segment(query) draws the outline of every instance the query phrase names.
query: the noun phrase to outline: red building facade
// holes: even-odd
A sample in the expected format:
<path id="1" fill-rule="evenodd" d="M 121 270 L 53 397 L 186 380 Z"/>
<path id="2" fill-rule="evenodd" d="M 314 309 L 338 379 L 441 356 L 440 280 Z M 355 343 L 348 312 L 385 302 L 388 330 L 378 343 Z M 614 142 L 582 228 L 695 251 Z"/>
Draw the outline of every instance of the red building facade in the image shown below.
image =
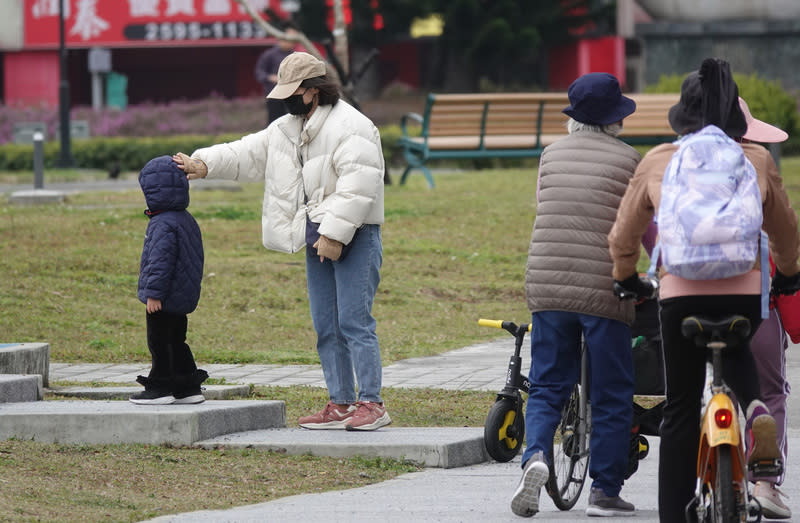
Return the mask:
<path id="1" fill-rule="evenodd" d="M 88 52 L 92 47 L 111 50 L 112 71 L 128 76 L 128 97 L 131 103 L 207 96 L 213 92 L 230 97 L 260 95 L 261 87 L 254 81 L 253 70 L 258 54 L 275 43 L 235 0 L 63 0 L 65 41 L 68 52 L 69 77 L 73 104 L 88 104 L 91 99 L 91 79 L 88 67 Z M 22 28 L 20 42 L 2 42 L 3 99 L 6 104 L 42 104 L 57 105 L 59 73 L 59 0 L 9 0 L 18 4 L 7 14 L 19 16 Z M 267 7 L 282 13 L 280 0 L 247 0 L 257 13 Z"/>

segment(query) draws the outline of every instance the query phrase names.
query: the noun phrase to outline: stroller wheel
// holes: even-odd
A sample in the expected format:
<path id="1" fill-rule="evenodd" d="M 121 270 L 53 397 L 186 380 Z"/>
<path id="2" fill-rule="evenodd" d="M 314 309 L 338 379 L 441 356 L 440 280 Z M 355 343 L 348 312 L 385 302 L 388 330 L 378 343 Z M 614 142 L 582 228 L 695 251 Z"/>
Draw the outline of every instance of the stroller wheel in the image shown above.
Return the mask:
<path id="1" fill-rule="evenodd" d="M 521 408 L 518 408 L 518 402 L 510 399 L 499 399 L 491 408 L 487 416 L 484 429 L 484 441 L 487 452 L 495 460 L 501 462 L 507 462 L 513 459 L 521 449 L 525 431 L 524 419 L 521 412 Z"/>

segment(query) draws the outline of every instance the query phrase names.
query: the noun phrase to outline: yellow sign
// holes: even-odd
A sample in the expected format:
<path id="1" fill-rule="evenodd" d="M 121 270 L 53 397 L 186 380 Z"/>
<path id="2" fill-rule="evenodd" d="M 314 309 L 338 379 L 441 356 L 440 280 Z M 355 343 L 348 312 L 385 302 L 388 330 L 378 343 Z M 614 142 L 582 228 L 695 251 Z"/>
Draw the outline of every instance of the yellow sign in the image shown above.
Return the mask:
<path id="1" fill-rule="evenodd" d="M 439 36 L 443 33 L 444 22 L 443 17 L 439 14 L 434 14 L 426 18 L 414 18 L 411 25 L 410 32 L 411 36 L 414 38 L 429 36 Z"/>

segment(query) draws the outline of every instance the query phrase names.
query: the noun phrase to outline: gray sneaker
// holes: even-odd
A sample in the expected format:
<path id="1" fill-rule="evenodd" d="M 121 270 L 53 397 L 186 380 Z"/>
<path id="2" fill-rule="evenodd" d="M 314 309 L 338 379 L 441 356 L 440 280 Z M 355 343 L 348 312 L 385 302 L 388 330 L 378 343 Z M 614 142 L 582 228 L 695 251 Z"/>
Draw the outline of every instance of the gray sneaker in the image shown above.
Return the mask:
<path id="1" fill-rule="evenodd" d="M 586 510 L 586 516 L 593 516 L 605 517 L 614 516 L 631 516 L 635 515 L 635 508 L 633 504 L 625 501 L 619 496 L 609 497 L 600 488 L 592 488 L 590 493 L 589 504 Z"/>
<path id="2" fill-rule="evenodd" d="M 530 517 L 536 514 L 539 508 L 539 499 L 541 488 L 547 481 L 549 474 L 549 468 L 543 457 L 543 453 L 539 452 L 530 458 L 526 464 L 520 481 L 513 495 L 511 502 L 511 511 L 518 516 L 526 517 Z"/>

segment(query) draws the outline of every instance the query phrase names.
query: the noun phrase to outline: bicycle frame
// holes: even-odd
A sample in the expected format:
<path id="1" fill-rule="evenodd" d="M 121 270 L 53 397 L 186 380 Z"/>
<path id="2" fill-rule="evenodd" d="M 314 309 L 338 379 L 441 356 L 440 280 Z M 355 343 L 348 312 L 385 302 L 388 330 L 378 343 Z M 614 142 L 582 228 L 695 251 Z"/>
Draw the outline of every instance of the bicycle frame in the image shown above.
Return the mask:
<path id="1" fill-rule="evenodd" d="M 716 469 L 718 464 L 716 448 L 722 446 L 732 447 L 732 470 L 734 483 L 740 485 L 741 491 L 746 492 L 746 466 L 744 458 L 740 428 L 736 409 L 732 400 L 726 393 L 720 392 L 713 395 L 701 423 L 701 432 L 697 463 L 698 484 L 696 494 L 701 495 L 703 485 L 713 485 L 716 473 Z M 730 423 L 725 427 L 721 427 L 718 418 L 722 420 L 721 424 Z"/>
<path id="2" fill-rule="evenodd" d="M 712 347 L 712 361 L 707 363 L 706 374 L 706 385 L 704 389 L 704 405 L 701 418 L 700 435 L 697 462 L 697 480 L 694 503 L 698 521 L 705 522 L 709 512 L 714 513 L 714 504 L 725 498 L 725 494 L 719 492 L 720 486 L 716 484 L 720 477 L 717 470 L 722 466 L 725 471 L 729 466 L 732 483 L 732 494 L 735 498 L 736 514 L 747 514 L 749 504 L 747 484 L 747 471 L 742 434 L 736 406 L 730 395 L 730 390 L 721 378 L 721 352 L 722 346 Z M 718 344 L 711 341 L 710 345 Z"/>

